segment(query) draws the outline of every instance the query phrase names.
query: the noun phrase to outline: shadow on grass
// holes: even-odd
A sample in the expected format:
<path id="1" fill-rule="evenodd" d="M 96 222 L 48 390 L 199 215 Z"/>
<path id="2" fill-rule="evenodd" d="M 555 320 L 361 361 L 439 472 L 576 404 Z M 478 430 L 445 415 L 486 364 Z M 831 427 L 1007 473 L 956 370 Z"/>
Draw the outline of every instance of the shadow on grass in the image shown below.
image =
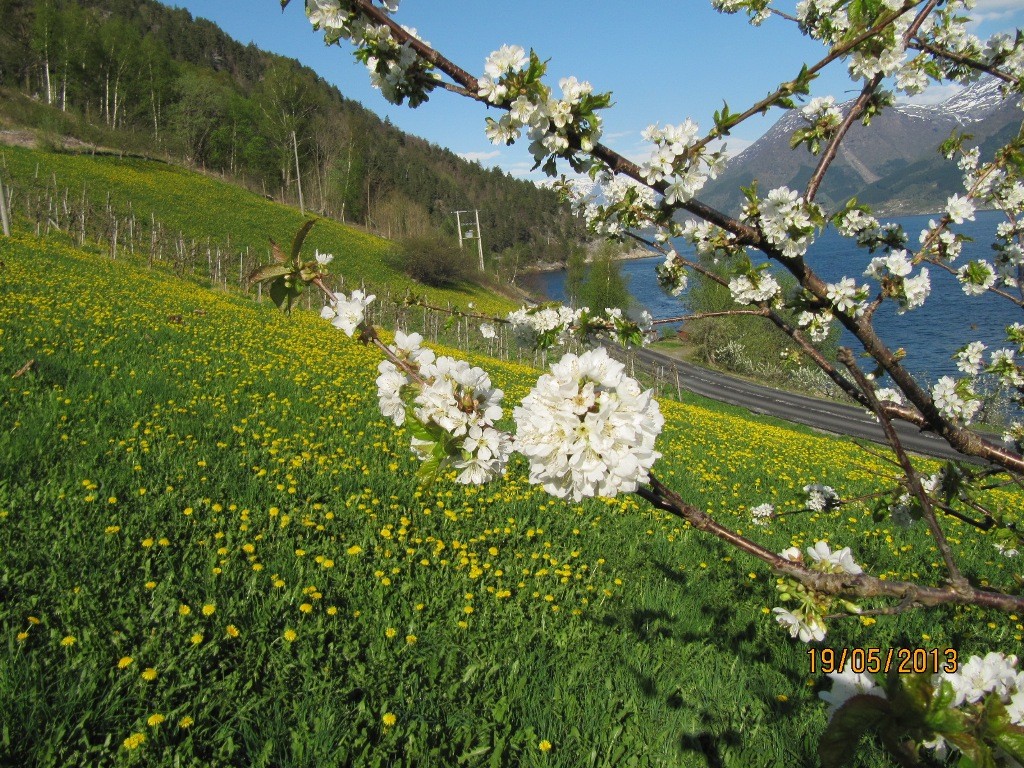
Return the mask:
<path id="1" fill-rule="evenodd" d="M 742 740 L 738 731 L 732 729 L 716 734 L 707 731 L 685 734 L 681 734 L 679 744 L 681 753 L 694 753 L 703 755 L 709 768 L 720 768 L 725 765 L 721 752 L 722 746 L 738 747 Z"/>

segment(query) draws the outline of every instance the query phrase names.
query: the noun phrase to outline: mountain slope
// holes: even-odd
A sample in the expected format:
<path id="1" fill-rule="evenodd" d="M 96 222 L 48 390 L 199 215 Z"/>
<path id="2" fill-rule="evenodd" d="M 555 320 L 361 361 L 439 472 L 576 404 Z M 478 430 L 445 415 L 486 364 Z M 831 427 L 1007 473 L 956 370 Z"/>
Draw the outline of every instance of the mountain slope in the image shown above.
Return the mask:
<path id="1" fill-rule="evenodd" d="M 298 204 L 300 182 L 306 208 L 342 221 L 359 224 L 390 239 L 421 235 L 432 229 L 455 234 L 454 210 L 479 209 L 485 249 L 496 258 L 506 252 L 520 262 L 564 260 L 569 248 L 585 238 L 584 226 L 559 203 L 556 192 L 461 159 L 449 150 L 404 133 L 346 96 L 311 69 L 289 59 L 238 43 L 211 22 L 151 0 L 0 0 L 0 84 L 28 97 L 17 100 L 0 96 L 0 127 L 34 127 L 46 132 L 163 157 L 182 158 L 189 164 L 225 174 L 279 200 Z"/>
<path id="2" fill-rule="evenodd" d="M 940 156 L 937 148 L 954 130 L 969 133 L 986 154 L 1020 128 L 1020 112 L 1013 101 L 1002 99 L 997 81 L 988 78 L 967 88 L 938 105 L 895 105 L 873 119 L 869 127 L 856 122 L 850 131 L 818 194 L 818 201 L 829 210 L 852 196 L 884 213 L 928 213 L 944 207 L 946 198 L 960 189 L 960 174 L 955 165 Z M 804 148 L 790 149 L 789 140 L 793 132 L 806 124 L 799 111 L 789 111 L 764 136 L 731 161 L 726 171 L 708 187 L 703 199 L 710 204 L 737 214 L 742 198 L 739 188 L 757 180 L 761 192 L 783 185 L 802 191 L 819 161 Z M 846 114 L 852 102 L 846 102 L 840 107 Z"/>

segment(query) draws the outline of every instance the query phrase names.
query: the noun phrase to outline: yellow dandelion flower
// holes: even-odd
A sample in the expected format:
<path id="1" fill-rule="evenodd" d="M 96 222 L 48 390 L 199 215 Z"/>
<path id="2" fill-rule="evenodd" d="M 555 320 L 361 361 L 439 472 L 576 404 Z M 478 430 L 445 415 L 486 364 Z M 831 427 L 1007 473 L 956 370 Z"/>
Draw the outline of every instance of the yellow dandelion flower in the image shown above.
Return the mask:
<path id="1" fill-rule="evenodd" d="M 141 746 L 145 742 L 146 738 L 145 734 L 141 733 L 135 733 L 124 739 L 123 744 L 124 748 L 128 750 L 133 750 Z"/>
<path id="2" fill-rule="evenodd" d="M 541 752 L 549 752 L 552 748 L 551 742 L 546 739 L 539 741 L 538 747 Z"/>
<path id="3" fill-rule="evenodd" d="M 145 669 L 141 674 L 142 678 L 147 681 L 152 681 L 156 679 L 158 675 L 157 670 L 151 667 Z"/>
<path id="4" fill-rule="evenodd" d="M 65 647 L 69 647 L 75 644 L 77 640 L 74 636 L 70 635 L 66 635 L 61 641 L 61 645 Z"/>
<path id="5" fill-rule="evenodd" d="M 385 634 L 388 639 L 393 639 L 397 635 L 397 631 L 394 627 L 389 627 L 385 630 Z"/>
<path id="6" fill-rule="evenodd" d="M 132 665 L 135 659 L 129 656 L 125 656 L 120 658 L 117 665 L 119 669 L 125 669 Z"/>
<path id="7" fill-rule="evenodd" d="M 236 626 L 232 624 L 228 624 L 226 628 L 226 632 L 227 636 L 233 638 L 237 638 L 240 634 L 240 632 Z"/>
<path id="8" fill-rule="evenodd" d="M 147 718 L 147 724 L 151 727 L 155 727 L 159 725 L 166 720 L 165 716 L 159 713 L 155 713 Z"/>
<path id="9" fill-rule="evenodd" d="M 382 721 L 385 727 L 391 727 L 395 725 L 397 721 L 397 718 L 395 714 L 390 712 L 386 712 L 382 717 Z"/>
<path id="10" fill-rule="evenodd" d="M 194 719 L 189 716 L 184 716 L 179 722 L 179 727 L 182 729 L 187 729 L 194 724 Z"/>
<path id="11" fill-rule="evenodd" d="M 297 632 L 294 630 L 289 628 L 284 631 L 283 635 L 284 639 L 288 642 L 294 642 L 297 638 Z"/>
<path id="12" fill-rule="evenodd" d="M 22 631 L 16 634 L 16 640 L 19 642 L 23 642 L 29 637 L 28 632 Z"/>
<path id="13" fill-rule="evenodd" d="M 188 616 L 191 612 L 191 608 L 186 604 L 182 604 L 179 606 L 178 613 L 182 616 Z"/>
<path id="14" fill-rule="evenodd" d="M 142 548 L 151 548 L 155 544 L 155 540 L 152 538 L 145 538 L 141 543 Z"/>
<path id="15" fill-rule="evenodd" d="M 202 612 L 204 616 L 210 616 L 215 613 L 216 607 L 214 603 L 207 603 L 202 608 Z"/>
<path id="16" fill-rule="evenodd" d="M 405 637 L 407 645 L 412 645 L 416 643 L 418 639 L 415 635 L 410 634 Z"/>
<path id="17" fill-rule="evenodd" d="M 309 603 L 304 603 L 299 606 L 299 610 L 304 613 L 309 613 L 313 611 L 313 606 Z"/>
<path id="18" fill-rule="evenodd" d="M 193 645 L 198 645 L 202 643 L 204 638 L 203 634 L 197 632 L 191 636 L 190 640 Z"/>
<path id="19" fill-rule="evenodd" d="M 153 581 L 147 581 L 144 586 L 148 590 L 156 589 L 154 588 L 157 586 L 157 582 Z"/>
<path id="20" fill-rule="evenodd" d="M 363 552 L 362 546 L 356 545 L 351 545 L 346 551 L 348 555 L 353 556 L 357 555 Z"/>
<path id="21" fill-rule="evenodd" d="M 326 609 L 326 613 L 331 616 L 333 616 L 337 614 L 338 610 L 336 606 L 330 606 Z"/>

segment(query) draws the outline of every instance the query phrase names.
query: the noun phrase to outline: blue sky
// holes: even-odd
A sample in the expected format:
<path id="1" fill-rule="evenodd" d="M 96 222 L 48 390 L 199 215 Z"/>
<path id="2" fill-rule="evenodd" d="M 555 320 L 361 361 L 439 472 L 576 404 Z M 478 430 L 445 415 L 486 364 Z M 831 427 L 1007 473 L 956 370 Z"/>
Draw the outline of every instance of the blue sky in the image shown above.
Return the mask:
<path id="1" fill-rule="evenodd" d="M 396 17 L 469 72 L 481 75 L 487 55 L 504 43 L 533 47 L 542 58 L 549 58 L 549 84 L 568 74 L 592 82 L 597 91 L 612 91 L 614 107 L 605 111 L 604 143 L 637 160 L 645 154 L 640 132 L 652 122 L 677 123 L 690 116 L 706 131 L 714 111 L 727 101 L 732 111 L 740 111 L 758 100 L 780 82 L 794 78 L 803 62 L 821 58 L 821 46 L 801 36 L 792 24 L 776 17 L 753 29 L 742 15 L 717 14 L 709 0 L 645 0 L 626 4 L 604 0 L 404 0 Z M 529 174 L 532 161 L 525 141 L 509 147 L 495 147 L 484 136 L 485 109 L 479 104 L 440 90 L 418 109 L 391 106 L 370 85 L 364 67 L 353 59 L 350 47 L 326 47 L 305 18 L 303 0 L 294 0 L 282 14 L 278 0 L 175 0 L 170 3 L 216 23 L 235 39 L 299 60 L 339 87 L 342 93 L 405 130 L 488 166 L 497 165 L 514 175 L 540 179 L 540 173 Z M 977 0 L 976 13 L 982 20 L 975 33 L 983 36 L 1024 25 L 1024 0 Z M 781 113 L 777 110 L 737 128 L 726 145 L 731 154 L 739 151 L 768 129 Z M 855 86 L 836 65 L 812 85 L 812 95 L 834 94 L 840 101 L 853 95 Z M 945 94 L 933 92 L 932 101 Z"/>

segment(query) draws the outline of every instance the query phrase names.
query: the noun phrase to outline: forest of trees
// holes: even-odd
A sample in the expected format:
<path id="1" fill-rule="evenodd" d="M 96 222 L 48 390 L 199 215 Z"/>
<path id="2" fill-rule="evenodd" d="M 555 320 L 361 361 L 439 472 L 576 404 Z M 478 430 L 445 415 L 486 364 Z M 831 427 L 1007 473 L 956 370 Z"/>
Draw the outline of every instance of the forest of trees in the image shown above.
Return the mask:
<path id="1" fill-rule="evenodd" d="M 461 159 L 450 151 L 400 131 L 340 93 L 311 70 L 294 61 L 234 41 L 212 23 L 149 0 L 0 0 L 0 84 L 9 96 L 20 93 L 62 115 L 68 115 L 117 135 L 143 138 L 153 152 L 179 158 L 192 165 L 227 174 L 268 195 L 297 203 L 296 154 L 305 208 L 398 239 L 455 231 L 453 210 L 479 208 L 485 248 L 493 261 L 511 272 L 535 262 L 564 260 L 572 247 L 585 239 L 584 227 L 560 205 L 555 192 Z"/>

